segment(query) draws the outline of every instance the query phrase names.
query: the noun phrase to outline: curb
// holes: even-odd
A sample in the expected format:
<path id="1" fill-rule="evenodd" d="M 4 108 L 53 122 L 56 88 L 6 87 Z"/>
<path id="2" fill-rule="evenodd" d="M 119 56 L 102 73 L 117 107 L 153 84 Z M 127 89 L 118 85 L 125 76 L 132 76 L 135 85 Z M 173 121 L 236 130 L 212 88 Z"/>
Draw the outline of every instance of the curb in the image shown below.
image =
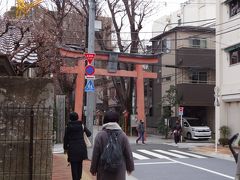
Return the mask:
<path id="1" fill-rule="evenodd" d="M 227 147 L 218 147 L 217 152 L 215 151 L 215 147 L 209 146 L 205 147 L 196 147 L 190 148 L 191 151 L 195 153 L 201 154 L 207 156 L 213 157 L 216 158 L 223 159 L 231 161 L 235 161 L 234 160 L 233 156 L 230 151 Z"/>

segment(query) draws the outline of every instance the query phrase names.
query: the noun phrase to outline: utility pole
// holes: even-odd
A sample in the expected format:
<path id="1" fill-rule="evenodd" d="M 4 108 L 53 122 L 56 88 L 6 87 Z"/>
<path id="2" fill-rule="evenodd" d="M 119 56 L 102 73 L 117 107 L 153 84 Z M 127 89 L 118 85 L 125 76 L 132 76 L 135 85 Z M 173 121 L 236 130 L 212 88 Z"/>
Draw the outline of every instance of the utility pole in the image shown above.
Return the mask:
<path id="1" fill-rule="evenodd" d="M 88 21 L 89 19 L 88 28 L 88 53 L 94 53 L 95 29 L 95 0 L 89 0 L 89 16 Z M 89 128 L 92 133 L 93 131 L 93 122 L 95 106 L 95 92 L 87 92 L 87 100 L 86 113 L 87 111 L 86 118 L 86 124 L 88 128 Z M 93 136 L 91 136 L 90 139 L 91 142 L 93 142 Z M 93 60 L 92 65 L 94 65 L 94 61 Z"/>

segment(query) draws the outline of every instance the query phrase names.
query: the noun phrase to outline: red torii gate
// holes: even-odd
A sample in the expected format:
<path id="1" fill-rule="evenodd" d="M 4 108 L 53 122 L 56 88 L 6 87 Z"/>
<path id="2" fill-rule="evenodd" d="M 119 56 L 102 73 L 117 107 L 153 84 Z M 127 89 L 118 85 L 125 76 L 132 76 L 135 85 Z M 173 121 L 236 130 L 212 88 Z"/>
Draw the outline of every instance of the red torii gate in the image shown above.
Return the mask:
<path id="1" fill-rule="evenodd" d="M 132 77 L 137 78 L 136 84 L 137 98 L 137 119 L 145 121 L 145 116 L 144 93 L 144 78 L 153 78 L 153 79 L 157 78 L 157 73 L 147 72 L 143 71 L 142 64 L 155 64 L 159 61 L 158 56 L 154 55 L 138 55 L 134 54 L 118 53 L 118 61 L 120 62 L 131 63 L 135 64 L 136 70 L 132 71 L 122 70 L 118 70 L 114 73 L 110 73 L 105 69 L 95 68 L 95 72 L 94 75 L 99 75 L 125 77 Z M 85 57 L 83 53 L 78 51 L 66 49 L 64 48 L 60 48 L 60 54 L 64 57 L 75 58 L 79 58 L 78 62 L 78 66 L 72 67 L 67 67 L 65 66 L 61 67 L 61 72 L 66 73 L 76 73 L 77 75 L 76 83 L 75 98 L 75 110 L 79 115 L 79 117 L 82 117 L 83 97 L 84 88 L 85 82 L 85 61 L 81 59 Z M 99 53 L 97 52 L 94 60 L 108 61 L 110 52 L 103 52 Z"/>

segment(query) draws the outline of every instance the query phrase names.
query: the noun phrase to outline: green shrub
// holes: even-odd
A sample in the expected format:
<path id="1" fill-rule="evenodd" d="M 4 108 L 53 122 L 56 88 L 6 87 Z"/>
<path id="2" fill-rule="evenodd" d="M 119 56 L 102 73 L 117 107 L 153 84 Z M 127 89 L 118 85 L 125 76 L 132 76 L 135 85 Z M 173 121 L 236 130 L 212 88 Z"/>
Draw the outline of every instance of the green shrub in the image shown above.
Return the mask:
<path id="1" fill-rule="evenodd" d="M 224 138 L 228 138 L 228 137 L 230 134 L 230 128 L 227 126 L 221 126 L 220 129 L 221 137 Z"/>
<path id="2" fill-rule="evenodd" d="M 219 138 L 219 143 L 223 146 L 228 145 L 228 138 Z"/>
<path id="3" fill-rule="evenodd" d="M 240 145 L 240 140 L 239 138 L 238 145 L 239 147 Z"/>
<path id="4" fill-rule="evenodd" d="M 164 118 L 161 118 L 158 125 L 158 130 L 160 134 L 165 136 L 165 140 L 166 139 L 168 138 L 168 134 L 170 129 L 166 124 L 165 126 L 165 122 Z"/>
<path id="5" fill-rule="evenodd" d="M 221 126 L 219 130 L 220 130 L 221 137 L 219 139 L 219 143 L 223 146 L 228 145 L 228 137 L 230 134 L 230 128 L 227 126 Z"/>

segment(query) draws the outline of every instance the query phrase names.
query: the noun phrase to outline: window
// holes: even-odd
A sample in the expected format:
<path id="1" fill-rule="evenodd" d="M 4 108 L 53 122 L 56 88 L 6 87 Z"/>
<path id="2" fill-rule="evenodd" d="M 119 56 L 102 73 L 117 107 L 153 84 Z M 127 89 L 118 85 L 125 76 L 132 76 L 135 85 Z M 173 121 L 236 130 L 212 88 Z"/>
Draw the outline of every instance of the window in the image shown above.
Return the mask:
<path id="1" fill-rule="evenodd" d="M 166 81 L 171 81 L 171 76 L 167 77 L 166 76 Z"/>
<path id="2" fill-rule="evenodd" d="M 238 63 L 240 63 L 240 48 L 238 49 L 234 49 L 236 50 L 229 51 L 230 57 L 230 65 Z"/>
<path id="3" fill-rule="evenodd" d="M 230 17 L 231 17 L 239 13 L 240 13 L 240 0 L 233 0 L 229 2 Z"/>
<path id="4" fill-rule="evenodd" d="M 200 40 L 198 39 L 193 39 L 192 42 L 192 46 L 195 47 L 200 47 Z"/>
<path id="5" fill-rule="evenodd" d="M 190 73 L 190 78 L 192 83 L 207 83 L 207 74 L 208 76 L 207 72 L 201 71 L 194 71 Z"/>
<path id="6" fill-rule="evenodd" d="M 191 41 L 189 42 L 191 47 L 202 48 L 207 48 L 207 43 L 206 39 L 193 38 L 189 40 Z"/>
<path id="7" fill-rule="evenodd" d="M 207 72 L 199 72 L 199 83 L 207 83 Z"/>
<path id="8" fill-rule="evenodd" d="M 171 48 L 171 41 L 166 39 L 163 39 L 162 42 L 161 47 L 161 51 L 165 53 L 169 53 Z"/>

